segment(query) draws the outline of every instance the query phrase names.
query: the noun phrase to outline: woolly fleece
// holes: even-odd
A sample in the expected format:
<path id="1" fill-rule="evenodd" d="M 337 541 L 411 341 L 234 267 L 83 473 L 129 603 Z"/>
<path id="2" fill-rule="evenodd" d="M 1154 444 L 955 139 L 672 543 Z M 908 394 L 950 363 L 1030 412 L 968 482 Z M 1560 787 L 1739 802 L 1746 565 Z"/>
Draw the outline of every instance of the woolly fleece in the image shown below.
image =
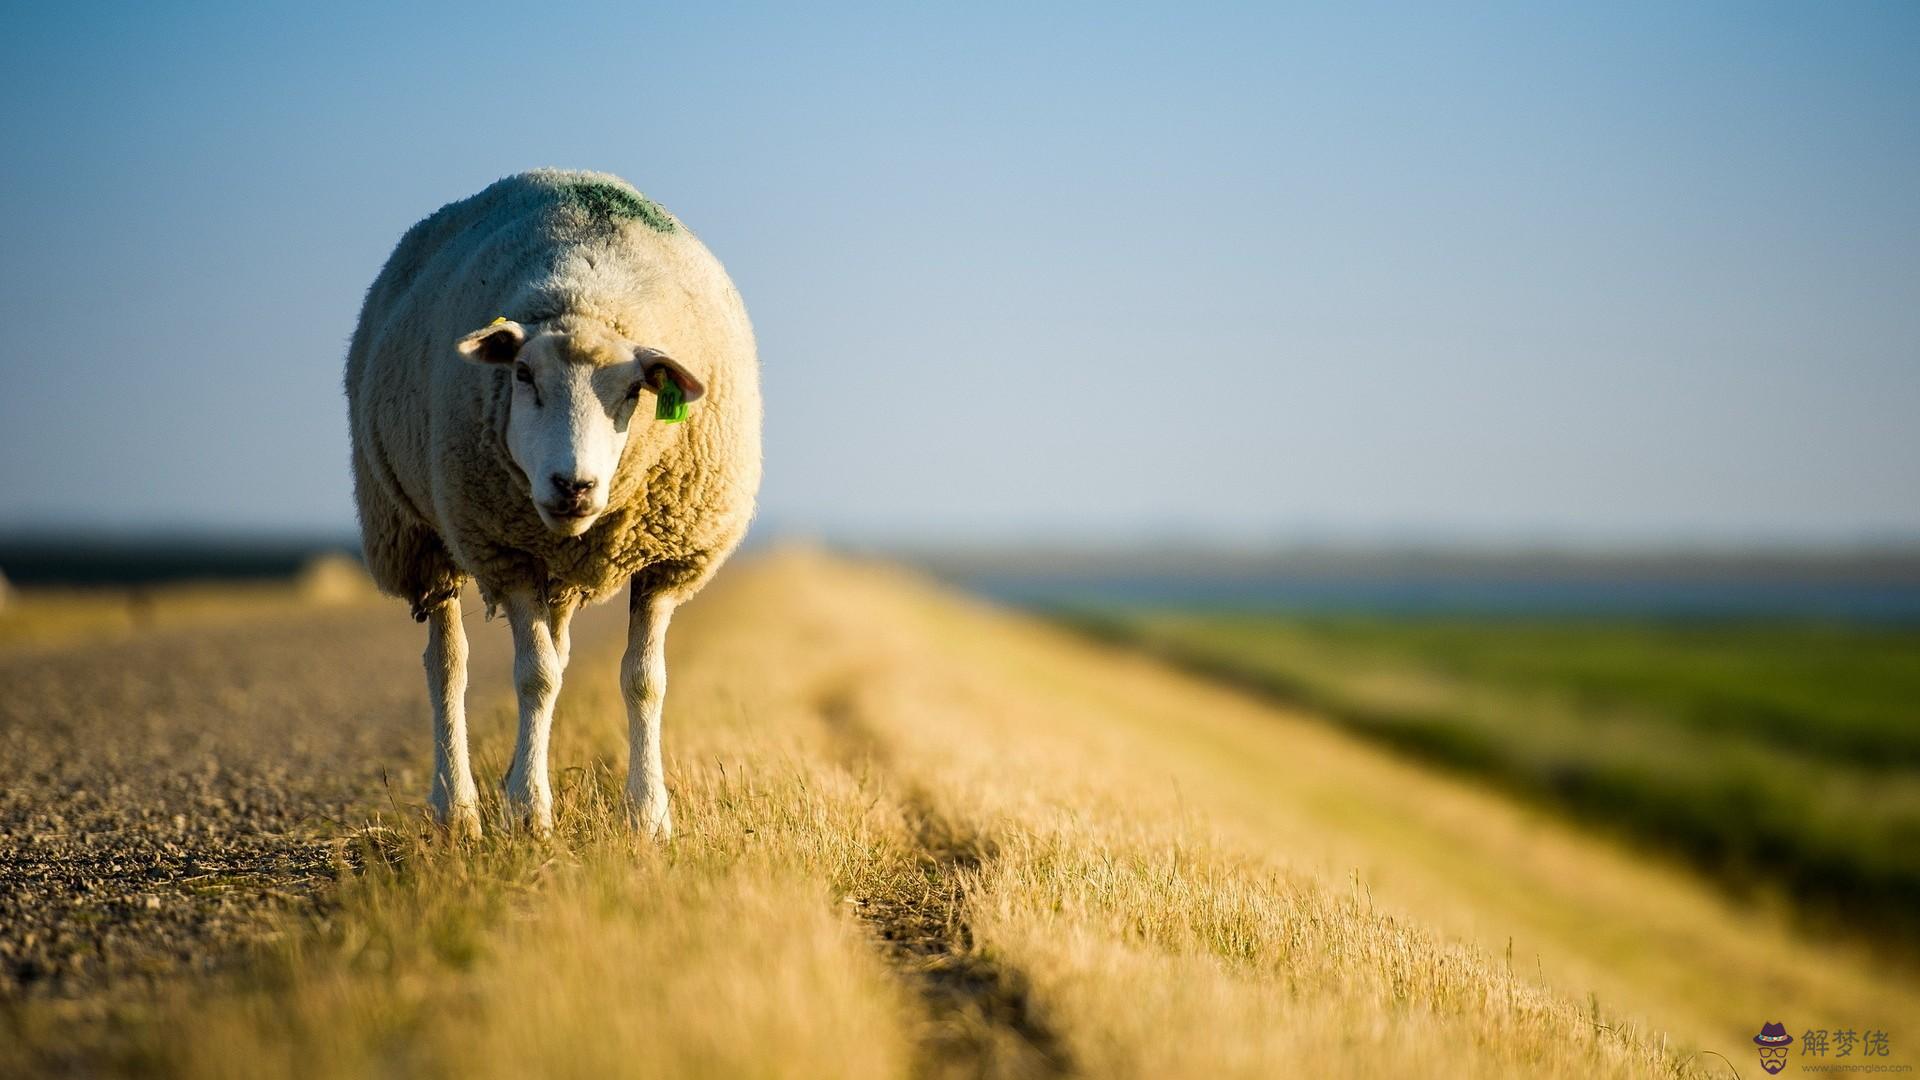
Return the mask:
<path id="1" fill-rule="evenodd" d="M 603 600 L 633 577 L 635 592 L 683 599 L 698 589 L 745 536 L 761 474 L 761 412 L 755 344 L 743 302 L 719 263 L 684 225 L 618 177 L 590 172 L 539 170 L 502 179 L 472 197 L 447 205 L 407 231 L 370 289 L 349 349 L 346 372 L 356 496 L 367 566 L 382 590 L 411 602 L 417 619 L 473 578 L 491 609 L 513 590 L 530 588 L 551 600 Z M 513 463 L 503 441 L 513 378 L 509 366 L 472 364 L 455 353 L 454 341 L 500 317 L 563 332 L 592 323 L 671 355 L 707 387 L 684 423 L 635 423 L 609 492 L 608 510 L 584 535 L 568 538 L 547 531 L 532 505 L 528 480 Z"/>

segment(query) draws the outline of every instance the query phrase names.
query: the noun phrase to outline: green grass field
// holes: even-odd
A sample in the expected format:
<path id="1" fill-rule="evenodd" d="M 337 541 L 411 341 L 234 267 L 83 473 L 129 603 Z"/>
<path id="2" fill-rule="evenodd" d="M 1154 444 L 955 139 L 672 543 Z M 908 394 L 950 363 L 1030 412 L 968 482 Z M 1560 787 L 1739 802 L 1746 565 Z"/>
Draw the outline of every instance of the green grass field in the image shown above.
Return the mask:
<path id="1" fill-rule="evenodd" d="M 1867 929 L 1875 939 L 1920 940 L 1920 767 L 1920 631 L 1911 628 L 1787 623 L 1365 616 L 1340 617 L 1116 608 L 1072 612 L 1066 619 L 1084 629 L 1315 710 L 1422 757 L 1480 775 L 1579 817 L 1683 855 L 1742 890 L 1782 894 L 1813 920 Z"/>

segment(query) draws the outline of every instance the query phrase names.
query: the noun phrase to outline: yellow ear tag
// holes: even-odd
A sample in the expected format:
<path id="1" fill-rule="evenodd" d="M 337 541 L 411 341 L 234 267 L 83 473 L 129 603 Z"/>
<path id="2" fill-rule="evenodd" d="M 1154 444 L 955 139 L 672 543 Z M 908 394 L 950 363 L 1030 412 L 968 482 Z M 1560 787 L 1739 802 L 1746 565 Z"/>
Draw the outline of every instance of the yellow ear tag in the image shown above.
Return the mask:
<path id="1" fill-rule="evenodd" d="M 488 324 L 489 326 L 502 324 L 508 321 L 505 316 L 498 316 Z"/>

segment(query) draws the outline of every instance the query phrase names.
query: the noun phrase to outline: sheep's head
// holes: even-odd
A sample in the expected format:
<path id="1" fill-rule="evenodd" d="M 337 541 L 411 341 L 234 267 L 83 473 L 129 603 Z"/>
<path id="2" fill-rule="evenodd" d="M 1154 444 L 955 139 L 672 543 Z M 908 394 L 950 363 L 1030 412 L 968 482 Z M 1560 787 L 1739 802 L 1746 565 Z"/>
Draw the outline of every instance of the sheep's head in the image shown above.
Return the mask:
<path id="1" fill-rule="evenodd" d="M 547 529 L 564 536 L 580 536 L 607 510 L 609 491 L 634 425 L 653 421 L 653 398 L 671 378 L 689 403 L 704 394 L 704 387 L 675 360 L 652 348 L 632 343 L 606 330 L 575 325 L 563 331 L 499 320 L 460 339 L 454 347 L 471 363 L 501 366 L 511 371 L 512 395 L 505 435 L 508 452 L 529 481 L 535 508 Z"/>

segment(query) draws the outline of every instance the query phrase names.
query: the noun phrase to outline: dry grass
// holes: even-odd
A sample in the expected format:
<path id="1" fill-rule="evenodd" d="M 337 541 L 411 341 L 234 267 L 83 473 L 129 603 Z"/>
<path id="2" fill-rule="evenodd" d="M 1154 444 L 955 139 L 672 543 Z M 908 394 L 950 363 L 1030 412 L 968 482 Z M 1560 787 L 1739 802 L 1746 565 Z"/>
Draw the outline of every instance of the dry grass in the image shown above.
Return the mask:
<path id="1" fill-rule="evenodd" d="M 631 839 L 617 811 L 623 720 L 611 686 L 612 640 L 582 641 L 556 729 L 560 827 L 550 844 L 491 833 L 474 846 L 445 845 L 403 807 L 343 842 L 348 872 L 322 915 L 292 920 L 228 981 L 178 990 L 107 1025 L 45 1029 L 39 1038 L 93 1040 L 75 1059 L 89 1066 L 193 1076 L 531 1075 L 938 1076 L 1385 1074 L 1616 1076 L 1708 1074 L 1691 1043 L 1737 1052 L 1735 1010 L 1750 1035 L 1762 1019 L 1858 1024 L 1913 1015 L 1911 989 L 1795 943 L 1766 919 L 1735 913 L 1679 878 L 1264 706 L 867 567 L 791 551 L 737 567 L 675 622 L 668 751 L 678 835 L 664 848 Z M 477 687 L 481 756 L 496 778 L 510 724 L 497 688 Z M 1702 960 L 1651 958 L 1610 936 L 1636 924 L 1661 948 L 1698 946 Z M 1726 1007 L 1695 999 L 1730 980 L 1761 982 Z M 1747 942 L 1736 970 L 1716 971 L 1736 935 Z"/>
<path id="2" fill-rule="evenodd" d="M 1297 872 L 1255 833 L 1218 819 L 1165 774 L 1164 747 L 1143 743 L 1071 695 L 1056 643 L 1003 634 L 1021 624 L 962 607 L 889 575 L 834 566 L 784 576 L 788 606 L 823 613 L 808 635 L 816 653 L 838 654 L 836 696 L 870 743 L 885 748 L 886 768 L 943 831 L 965 835 L 983 854 L 968 881 L 967 917 L 975 939 L 1031 984 L 1033 999 L 1076 1071 L 1103 1076 L 1263 1076 L 1282 1066 L 1321 1075 L 1373 1075 L 1417 1069 L 1472 1075 L 1666 1075 L 1687 1073 L 1685 1060 L 1611 1016 L 1600 1016 L 1475 951 L 1380 910 L 1347 882 Z M 967 663 L 961 640 L 983 632 L 1055 671 L 1041 678 Z M 887 627 L 885 645 L 875 646 L 874 624 Z"/>

